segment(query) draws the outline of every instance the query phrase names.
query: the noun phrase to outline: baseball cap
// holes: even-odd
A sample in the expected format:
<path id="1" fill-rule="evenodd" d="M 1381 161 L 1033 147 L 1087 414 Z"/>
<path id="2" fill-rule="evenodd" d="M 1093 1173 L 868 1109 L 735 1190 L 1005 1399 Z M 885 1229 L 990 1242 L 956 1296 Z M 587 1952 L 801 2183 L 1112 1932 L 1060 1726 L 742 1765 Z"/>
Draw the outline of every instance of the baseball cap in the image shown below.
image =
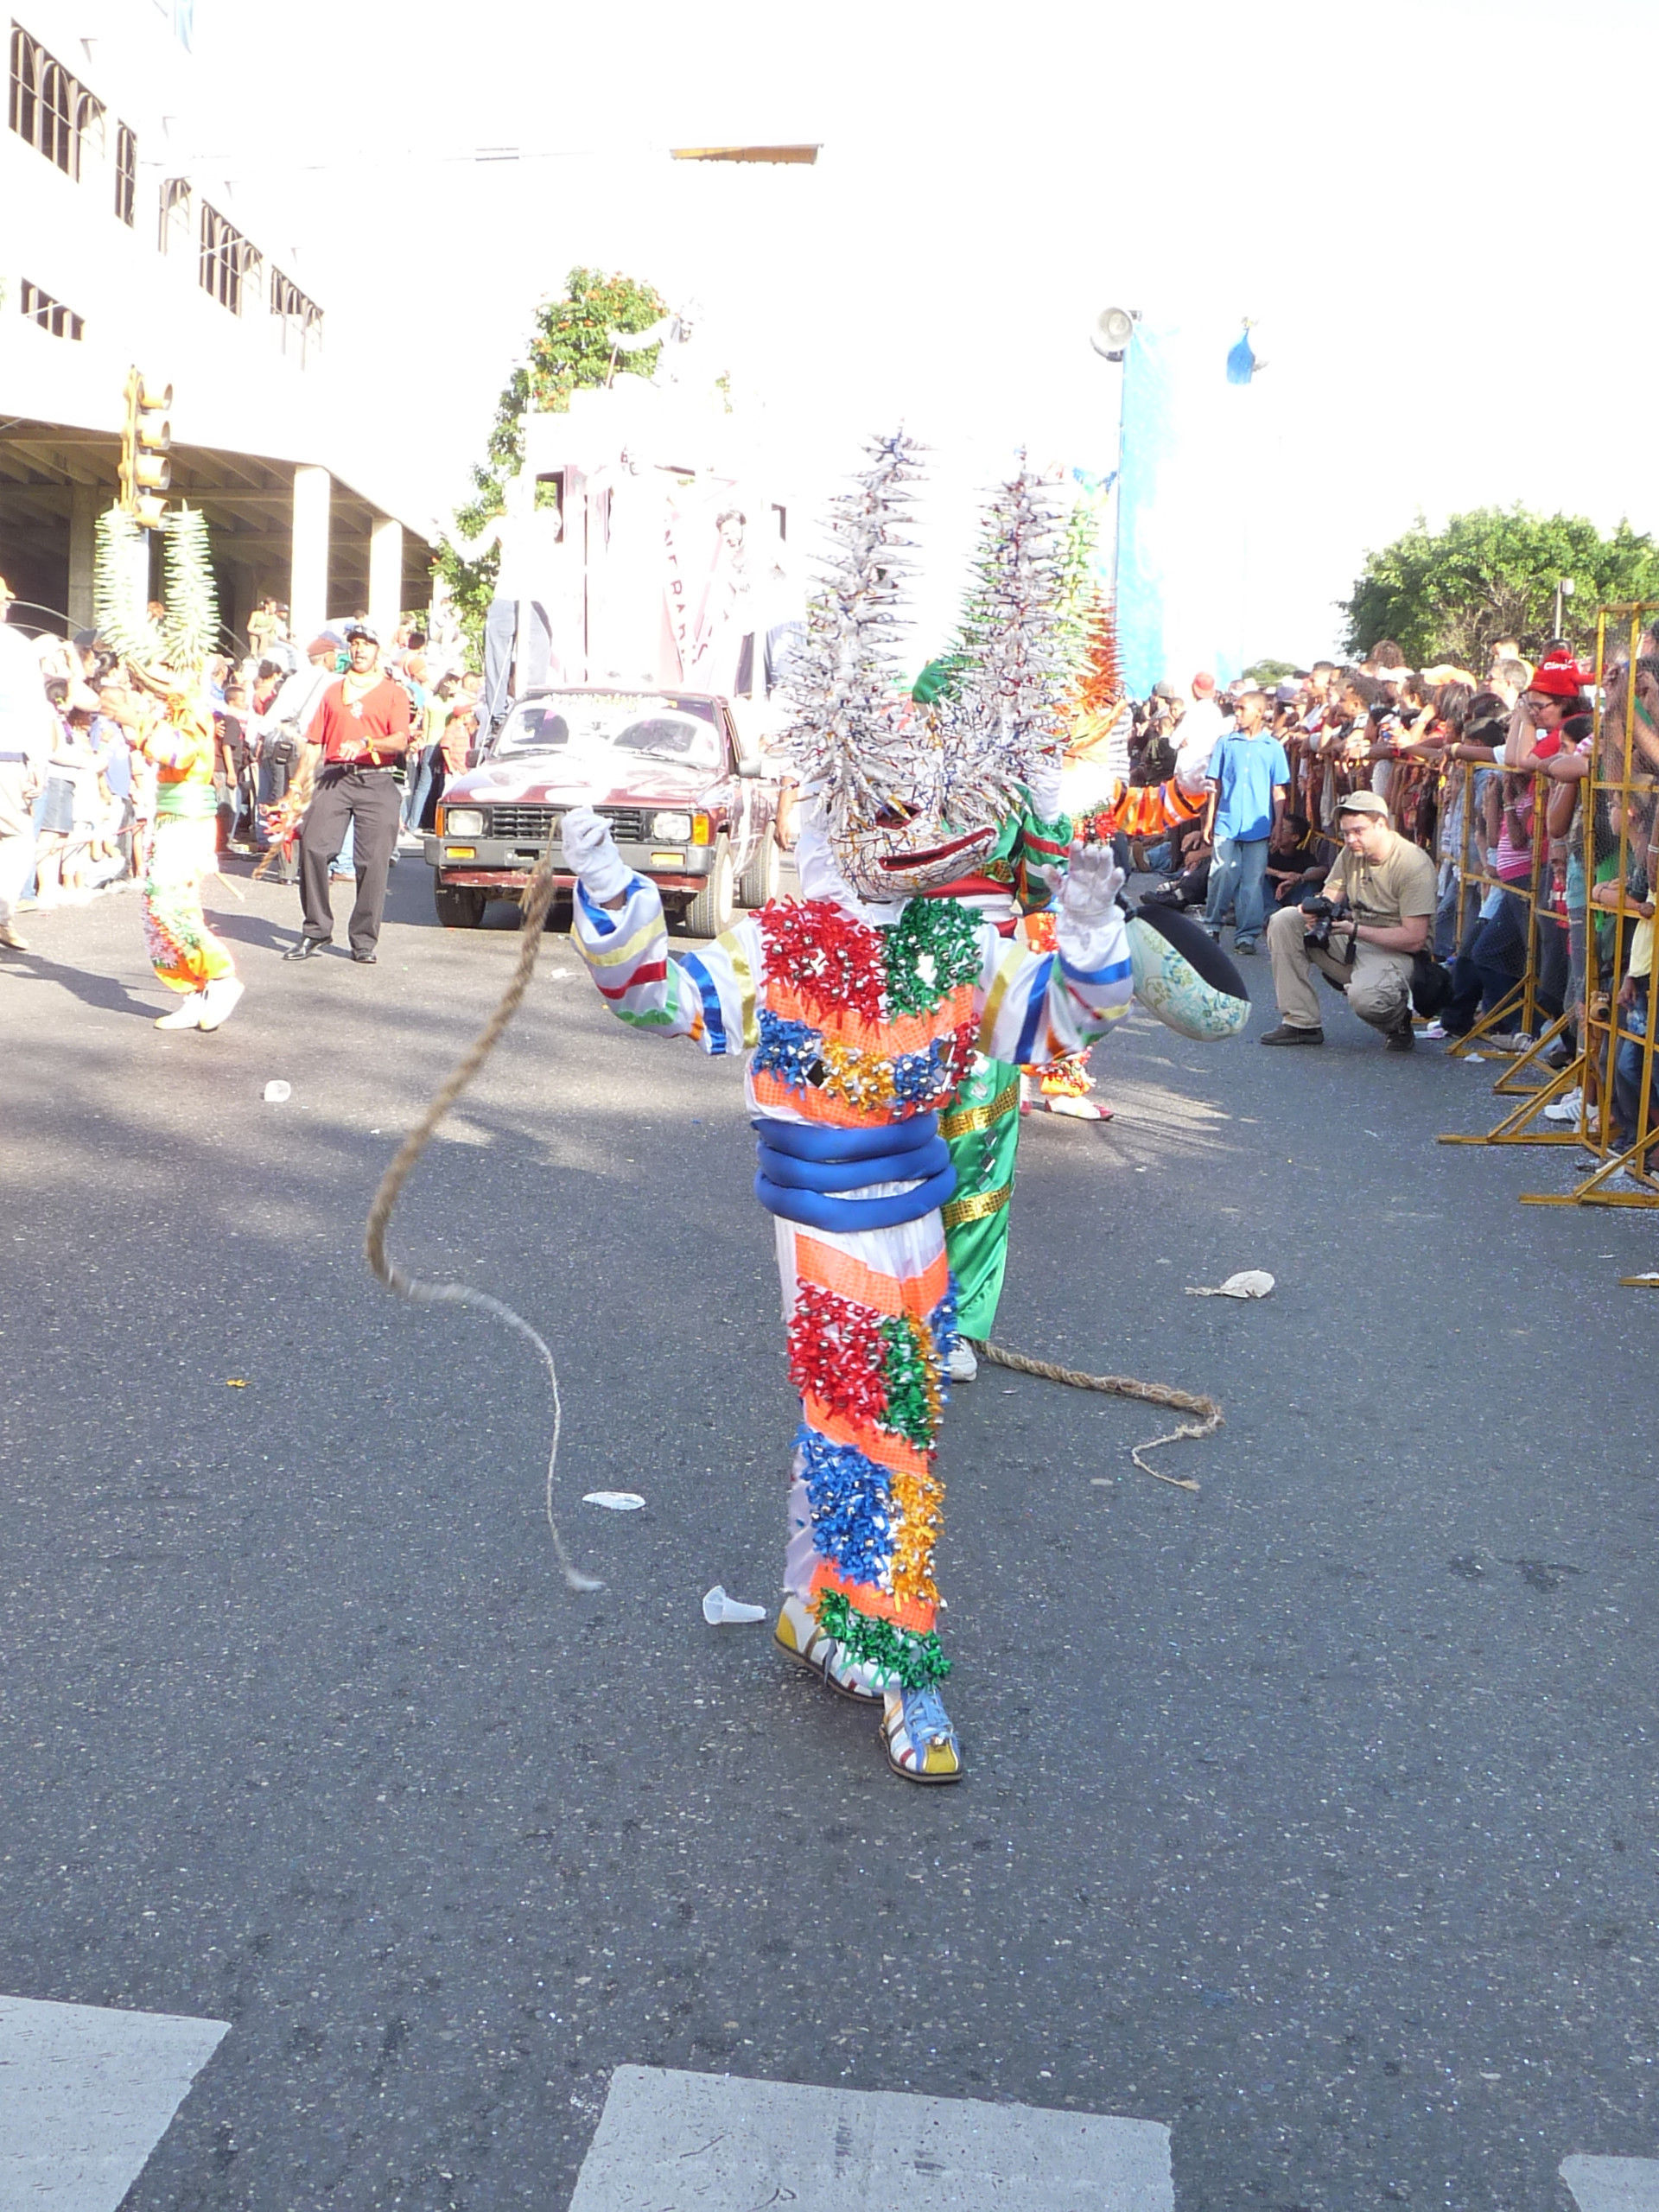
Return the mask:
<path id="1" fill-rule="evenodd" d="M 1342 798 L 1338 804 L 1338 814 L 1358 813 L 1389 818 L 1389 809 L 1383 799 L 1375 792 L 1361 790 Z"/>
<path id="2" fill-rule="evenodd" d="M 1578 696 L 1587 677 L 1575 658 L 1568 652 L 1557 652 L 1548 656 L 1536 666 L 1527 690 L 1547 696 L 1569 698 Z"/>
<path id="3" fill-rule="evenodd" d="M 1216 679 L 1213 674 L 1208 671 L 1200 671 L 1193 676 L 1191 688 L 1194 693 L 1201 696 L 1211 694 L 1216 690 Z"/>
<path id="4" fill-rule="evenodd" d="M 349 643 L 353 638 L 363 637 L 378 645 L 381 643 L 379 633 L 376 628 L 366 621 L 353 621 L 346 624 L 344 632 L 345 639 Z"/>
<path id="5" fill-rule="evenodd" d="M 1276 702 L 1282 705 L 1294 704 L 1298 702 L 1300 694 L 1300 687 L 1295 681 L 1287 680 L 1280 683 L 1274 690 L 1274 696 Z"/>

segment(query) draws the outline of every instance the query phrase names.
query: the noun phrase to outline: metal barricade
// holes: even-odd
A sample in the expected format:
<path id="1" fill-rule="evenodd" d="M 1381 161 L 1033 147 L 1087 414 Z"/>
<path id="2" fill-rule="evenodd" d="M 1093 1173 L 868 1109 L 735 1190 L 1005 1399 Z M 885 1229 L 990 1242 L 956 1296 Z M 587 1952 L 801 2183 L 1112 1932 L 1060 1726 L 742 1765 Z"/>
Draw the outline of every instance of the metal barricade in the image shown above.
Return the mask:
<path id="1" fill-rule="evenodd" d="M 1659 1206 L 1659 1103 L 1655 1096 L 1655 1042 L 1651 1016 L 1655 880 L 1659 873 L 1659 658 L 1642 653 L 1644 633 L 1650 635 L 1659 601 L 1604 606 L 1597 614 L 1596 714 L 1589 774 L 1580 783 L 1580 828 L 1585 908 L 1582 925 L 1579 1141 L 1595 1160 L 1590 1173 L 1566 1194 L 1525 1193 L 1522 1204 Z"/>

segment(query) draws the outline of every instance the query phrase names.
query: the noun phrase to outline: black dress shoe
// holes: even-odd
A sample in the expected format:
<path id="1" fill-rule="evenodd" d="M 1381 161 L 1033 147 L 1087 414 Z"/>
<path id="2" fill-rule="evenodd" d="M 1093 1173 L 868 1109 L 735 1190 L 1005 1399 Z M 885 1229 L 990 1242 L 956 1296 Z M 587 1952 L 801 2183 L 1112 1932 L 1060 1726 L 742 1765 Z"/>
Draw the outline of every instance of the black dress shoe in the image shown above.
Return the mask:
<path id="1" fill-rule="evenodd" d="M 329 939 L 303 937 L 297 944 L 285 951 L 282 957 L 288 961 L 305 960 L 320 955 L 330 943 Z"/>
<path id="2" fill-rule="evenodd" d="M 378 957 L 374 951 L 359 951 L 353 950 L 351 955 L 353 961 L 358 964 L 376 964 Z"/>

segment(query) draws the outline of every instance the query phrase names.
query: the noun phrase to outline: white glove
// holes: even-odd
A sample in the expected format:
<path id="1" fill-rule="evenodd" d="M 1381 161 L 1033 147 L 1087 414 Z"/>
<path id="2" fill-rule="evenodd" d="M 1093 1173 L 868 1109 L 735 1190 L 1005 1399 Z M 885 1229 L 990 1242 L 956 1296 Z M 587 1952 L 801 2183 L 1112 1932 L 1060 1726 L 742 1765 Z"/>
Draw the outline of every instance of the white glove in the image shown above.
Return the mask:
<path id="1" fill-rule="evenodd" d="M 1127 878 L 1116 862 L 1110 844 L 1073 844 L 1070 849 L 1067 874 L 1058 898 L 1061 922 L 1081 932 L 1096 929 L 1110 915 Z"/>
<path id="2" fill-rule="evenodd" d="M 1040 757 L 1027 780 L 1033 809 L 1038 818 L 1048 823 L 1057 820 L 1062 812 L 1063 756 L 1058 751 Z"/>
<path id="3" fill-rule="evenodd" d="M 598 904 L 607 904 L 623 894 L 632 877 L 617 851 L 610 823 L 588 807 L 578 806 L 567 810 L 561 823 L 561 844 L 564 860 L 590 897 Z"/>

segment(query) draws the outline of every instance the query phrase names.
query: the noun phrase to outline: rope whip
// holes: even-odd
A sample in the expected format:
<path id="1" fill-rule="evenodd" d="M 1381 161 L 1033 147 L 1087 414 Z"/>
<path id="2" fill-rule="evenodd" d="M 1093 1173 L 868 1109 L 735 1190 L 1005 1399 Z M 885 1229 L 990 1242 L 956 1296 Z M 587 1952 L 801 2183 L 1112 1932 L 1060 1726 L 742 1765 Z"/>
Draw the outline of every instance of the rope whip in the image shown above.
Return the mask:
<path id="1" fill-rule="evenodd" d="M 547 1342 L 513 1308 L 492 1295 L 457 1282 L 432 1282 L 409 1274 L 386 1255 L 386 1232 L 402 1188 L 449 1109 L 482 1068 L 524 997 L 540 951 L 544 922 L 556 888 L 550 836 L 527 883 L 523 898 L 521 943 L 513 974 L 490 1017 L 396 1153 L 375 1192 L 366 1223 L 365 1249 L 370 1270 L 385 1288 L 416 1305 L 464 1304 L 507 1327 L 534 1346 L 546 1370 L 553 1396 L 553 1428 L 545 1481 L 544 1510 L 555 1552 L 569 1589 L 588 1593 L 603 1588 L 602 1583 L 576 1568 L 565 1548 L 553 1511 L 554 1482 L 562 1424 L 562 1408 L 556 1363 Z"/>
<path id="2" fill-rule="evenodd" d="M 386 1255 L 386 1232 L 402 1189 L 445 1116 L 483 1067 L 524 1000 L 539 954 L 545 919 L 556 888 L 550 842 L 536 863 L 523 898 L 520 947 L 513 974 L 488 1020 L 394 1155 L 375 1192 L 366 1224 L 365 1249 L 369 1269 L 386 1289 L 416 1305 L 464 1304 L 507 1327 L 534 1347 L 548 1373 L 555 1417 L 544 1486 L 544 1511 L 556 1554 L 569 1589 L 588 1593 L 604 1586 L 575 1567 L 563 1541 L 553 1510 L 555 1477 L 562 1426 L 562 1408 L 556 1368 L 550 1349 L 537 1331 L 505 1301 L 460 1282 L 434 1282 L 409 1274 Z M 1224 1424 L 1220 1404 L 1207 1396 L 1129 1377 L 1096 1376 L 982 1341 L 979 1352 L 991 1363 L 1052 1382 L 1193 1413 L 1200 1418 L 1130 1448 L 1135 1465 L 1155 1479 L 1196 1493 L 1198 1482 L 1169 1475 L 1142 1459 L 1142 1452 L 1178 1440 L 1205 1439 Z"/>
<path id="3" fill-rule="evenodd" d="M 1218 1402 L 1212 1398 L 1134 1378 L 1092 1375 L 982 1341 L 977 1347 L 982 1357 L 1003 1368 L 1073 1387 L 1103 1392 L 1198 1414 L 1199 1421 L 1183 1424 L 1166 1433 L 1131 1447 L 1131 1457 L 1137 1468 L 1156 1479 L 1196 1493 L 1201 1486 L 1195 1481 L 1166 1474 L 1141 1458 L 1142 1452 L 1177 1440 L 1206 1439 L 1224 1424 L 1224 1414 Z"/>

